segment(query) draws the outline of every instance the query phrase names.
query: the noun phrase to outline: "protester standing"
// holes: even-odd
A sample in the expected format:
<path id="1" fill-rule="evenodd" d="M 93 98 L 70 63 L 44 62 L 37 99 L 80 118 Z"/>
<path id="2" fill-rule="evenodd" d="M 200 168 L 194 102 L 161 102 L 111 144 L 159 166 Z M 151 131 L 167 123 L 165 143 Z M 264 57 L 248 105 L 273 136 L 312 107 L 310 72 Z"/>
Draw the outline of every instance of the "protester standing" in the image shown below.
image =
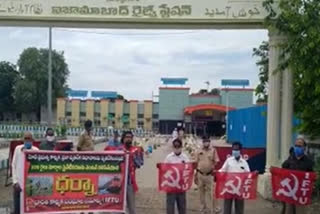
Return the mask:
<path id="1" fill-rule="evenodd" d="M 39 145 L 40 150 L 51 150 L 51 151 L 55 149 L 56 143 L 55 135 L 54 134 L 54 130 L 51 128 L 49 128 L 46 130 L 45 139 L 42 143 L 41 141 L 40 147 Z"/>
<path id="2" fill-rule="evenodd" d="M 15 148 L 12 161 L 12 172 L 13 192 L 13 199 L 14 209 L 13 213 L 16 214 L 20 214 L 20 206 L 21 194 L 23 186 L 23 178 L 24 152 L 30 150 L 38 150 L 38 148 L 33 146 L 32 144 L 33 140 L 32 133 L 28 132 L 26 132 L 23 139 L 24 143 L 23 145 L 19 145 Z"/>
<path id="3" fill-rule="evenodd" d="M 293 149 L 293 154 L 290 154 L 288 159 L 282 164 L 282 168 L 288 169 L 291 170 L 295 170 L 307 172 L 312 172 L 313 170 L 314 164 L 312 160 L 305 154 L 306 147 L 307 145 L 304 139 L 303 138 L 299 138 L 295 141 L 295 145 Z M 305 214 L 307 213 L 306 208 L 307 210 L 307 206 L 298 206 L 286 203 L 283 210 L 283 214 Z"/>
<path id="4" fill-rule="evenodd" d="M 241 156 L 242 144 L 239 142 L 234 142 L 232 145 L 232 156 L 227 159 L 222 167 L 219 171 L 222 172 L 238 173 L 245 172 L 250 172 L 250 169 L 248 164 L 246 160 L 244 160 Z M 235 214 L 244 214 L 244 200 L 242 199 L 225 199 L 224 202 L 224 214 L 230 214 L 232 213 L 233 201 L 235 204 Z"/>
<path id="5" fill-rule="evenodd" d="M 175 204 L 177 204 L 179 214 L 186 214 L 186 208 L 187 204 L 186 199 L 186 192 L 182 192 L 180 193 L 167 193 L 166 198 L 166 208 L 167 214 L 174 214 L 175 212 Z M 165 160 L 164 163 L 185 163 L 190 162 L 190 160 L 187 155 L 182 152 L 182 148 L 183 146 L 182 142 L 179 138 L 175 138 L 172 143 L 173 147 L 173 152 L 168 155 Z"/>

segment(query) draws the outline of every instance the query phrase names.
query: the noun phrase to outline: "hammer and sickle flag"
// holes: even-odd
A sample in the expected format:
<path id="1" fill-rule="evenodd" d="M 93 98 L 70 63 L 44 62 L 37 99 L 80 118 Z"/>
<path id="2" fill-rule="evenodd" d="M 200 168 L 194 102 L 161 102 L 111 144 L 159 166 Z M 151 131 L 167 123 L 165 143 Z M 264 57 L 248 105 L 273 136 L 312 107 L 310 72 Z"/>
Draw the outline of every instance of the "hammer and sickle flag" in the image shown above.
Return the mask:
<path id="1" fill-rule="evenodd" d="M 257 183 L 257 179 L 258 175 L 256 173 L 248 172 L 239 173 L 221 172 L 217 172 L 216 174 L 215 172 L 216 180 L 217 180 L 216 185 L 215 192 L 216 198 L 225 199 L 240 199 L 251 200 L 256 199 Z"/>
<path id="2" fill-rule="evenodd" d="M 280 201 L 295 205 L 307 205 L 311 204 L 311 200 L 312 192 L 316 178 L 316 173 L 312 172 L 307 172 L 294 170 L 290 170 L 273 167 L 270 170 L 272 174 L 272 188 L 273 198 Z"/>
<path id="3" fill-rule="evenodd" d="M 168 193 L 179 193 L 188 191 L 191 187 L 193 183 L 194 173 L 194 164 L 192 163 L 174 163 L 176 164 L 168 163 L 159 163 L 158 165 L 157 163 L 158 171 L 158 190 L 161 191 Z"/>

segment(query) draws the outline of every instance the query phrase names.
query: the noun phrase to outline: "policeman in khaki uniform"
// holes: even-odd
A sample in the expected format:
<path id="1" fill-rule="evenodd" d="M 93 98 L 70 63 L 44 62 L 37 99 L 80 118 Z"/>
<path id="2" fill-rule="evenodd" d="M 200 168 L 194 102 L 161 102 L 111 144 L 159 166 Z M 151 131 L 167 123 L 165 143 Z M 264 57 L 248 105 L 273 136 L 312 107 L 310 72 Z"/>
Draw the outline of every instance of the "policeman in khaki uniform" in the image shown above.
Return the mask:
<path id="1" fill-rule="evenodd" d="M 221 209 L 220 208 L 217 204 L 217 201 L 213 198 L 211 197 L 214 195 L 213 186 L 213 173 L 215 166 L 219 161 L 219 158 L 216 150 L 210 146 L 210 140 L 208 137 L 204 137 L 203 140 L 203 144 L 202 148 L 198 151 L 197 152 L 195 157 L 197 165 L 197 167 L 195 177 L 195 182 L 198 186 L 199 191 L 200 195 L 201 211 L 204 212 L 210 211 L 210 207 L 207 206 L 207 197 L 205 196 L 209 195 L 209 202 L 212 201 L 213 210 L 214 212 L 212 213 L 219 213 Z"/>
<path id="2" fill-rule="evenodd" d="M 92 133 L 91 134 L 92 126 L 92 122 L 91 120 L 87 120 L 84 125 L 85 129 L 81 134 L 79 137 L 79 141 L 77 146 L 77 150 L 80 151 L 94 151 L 94 147 Z"/>

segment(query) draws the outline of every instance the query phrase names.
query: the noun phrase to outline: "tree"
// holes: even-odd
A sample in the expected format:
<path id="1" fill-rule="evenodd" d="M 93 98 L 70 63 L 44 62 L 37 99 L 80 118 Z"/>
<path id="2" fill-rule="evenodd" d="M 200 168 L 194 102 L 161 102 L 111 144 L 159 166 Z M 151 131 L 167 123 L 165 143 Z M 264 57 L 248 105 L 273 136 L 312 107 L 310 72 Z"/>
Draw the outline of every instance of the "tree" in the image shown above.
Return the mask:
<path id="1" fill-rule="evenodd" d="M 16 71 L 16 66 L 8 62 L 2 61 L 0 64 L 0 112 L 10 112 L 14 111 L 14 90 L 15 84 L 19 76 L 17 70 Z"/>
<path id="2" fill-rule="evenodd" d="M 311 0 L 307 1 L 303 0 L 281 0 L 279 3 L 280 12 L 277 16 L 273 7 L 273 0 L 267 0 L 264 4 L 266 8 L 270 13 L 266 20 L 266 23 L 271 30 L 277 31 L 287 37 L 287 41 L 283 45 L 283 56 L 278 70 L 282 72 L 285 68 L 289 68 L 293 72 L 294 82 L 294 111 L 297 117 L 302 121 L 298 128 L 300 132 L 310 136 L 311 137 L 318 137 L 320 134 L 320 51 L 320 12 L 320 5 L 318 0 Z"/>
<path id="3" fill-rule="evenodd" d="M 258 73 L 260 83 L 258 85 L 255 90 L 255 94 L 258 98 L 256 103 L 263 102 L 263 103 L 267 102 L 268 95 L 267 91 L 268 89 L 269 61 L 269 43 L 265 41 L 263 41 L 259 48 L 254 48 L 253 51 L 253 56 L 258 57 L 258 61 L 256 63 L 259 69 L 259 75 Z"/>
<path id="4" fill-rule="evenodd" d="M 124 96 L 119 94 L 117 95 L 117 99 L 119 99 L 124 100 Z"/>
<path id="5" fill-rule="evenodd" d="M 22 112 L 37 112 L 38 121 L 40 118 L 41 106 L 47 105 L 48 76 L 48 57 L 49 51 L 46 49 L 28 48 L 23 51 L 18 61 L 19 74 L 21 75 L 21 79 L 17 83 L 15 94 L 16 102 L 18 110 Z M 52 100 L 56 100 L 57 97 L 64 97 L 66 92 L 67 86 L 66 82 L 70 72 L 64 58 L 64 53 L 53 50 L 52 53 L 52 87 L 53 91 L 52 96 Z"/>
<path id="6" fill-rule="evenodd" d="M 217 88 L 213 88 L 210 92 L 209 94 L 212 95 L 220 95 L 220 90 Z"/>
<path id="7" fill-rule="evenodd" d="M 199 94 L 203 95 L 208 93 L 207 89 L 200 89 L 198 93 Z"/>

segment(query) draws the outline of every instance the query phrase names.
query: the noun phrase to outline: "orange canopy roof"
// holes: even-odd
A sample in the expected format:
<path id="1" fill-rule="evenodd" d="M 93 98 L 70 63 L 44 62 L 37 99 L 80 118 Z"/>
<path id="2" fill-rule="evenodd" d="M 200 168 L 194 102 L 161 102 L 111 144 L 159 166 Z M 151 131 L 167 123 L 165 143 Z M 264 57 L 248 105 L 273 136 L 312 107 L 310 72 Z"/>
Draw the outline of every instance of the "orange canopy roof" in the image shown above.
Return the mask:
<path id="1" fill-rule="evenodd" d="M 208 110 L 213 110 L 225 112 L 227 111 L 227 106 L 215 104 L 199 104 L 201 105 L 189 106 L 184 109 L 184 113 L 187 114 L 191 114 L 195 111 Z M 232 107 L 228 107 L 228 110 L 234 110 L 237 108 Z"/>

